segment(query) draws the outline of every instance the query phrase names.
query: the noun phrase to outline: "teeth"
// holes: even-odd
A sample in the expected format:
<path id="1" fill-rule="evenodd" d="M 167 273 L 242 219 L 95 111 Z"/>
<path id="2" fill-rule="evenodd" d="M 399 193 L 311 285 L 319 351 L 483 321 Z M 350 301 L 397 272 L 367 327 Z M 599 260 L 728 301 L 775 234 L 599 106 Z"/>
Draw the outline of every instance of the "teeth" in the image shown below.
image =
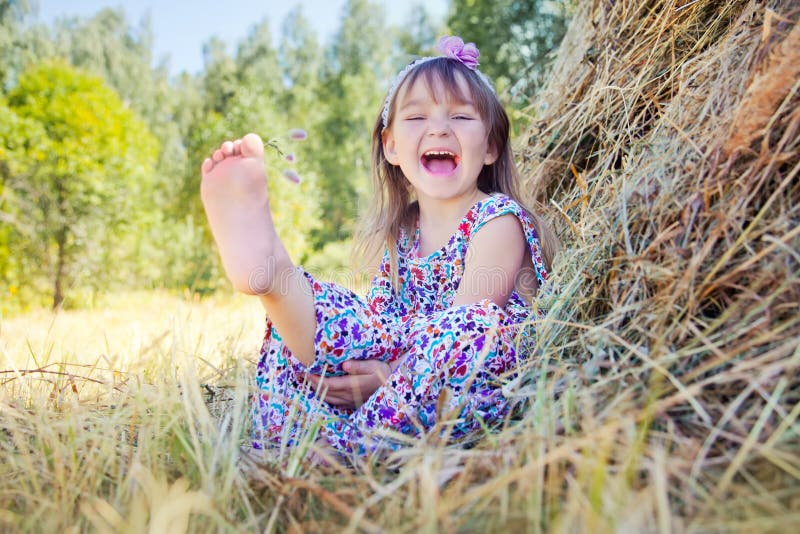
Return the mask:
<path id="1" fill-rule="evenodd" d="M 451 152 L 447 151 L 429 151 L 424 154 L 426 157 L 445 156 L 455 158 L 455 154 Z"/>

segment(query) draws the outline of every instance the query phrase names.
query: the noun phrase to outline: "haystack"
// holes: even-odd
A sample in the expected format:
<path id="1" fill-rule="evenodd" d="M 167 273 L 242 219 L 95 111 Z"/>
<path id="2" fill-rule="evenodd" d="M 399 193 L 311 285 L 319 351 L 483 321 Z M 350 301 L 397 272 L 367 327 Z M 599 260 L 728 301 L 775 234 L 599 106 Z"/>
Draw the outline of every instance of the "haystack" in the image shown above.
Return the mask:
<path id="1" fill-rule="evenodd" d="M 555 418 L 565 420 L 565 434 L 591 437 L 593 428 L 613 433 L 606 455 L 609 466 L 629 469 L 630 480 L 667 488 L 669 516 L 692 518 L 688 524 L 702 529 L 733 525 L 769 528 L 800 521 L 800 442 L 797 419 L 800 414 L 800 179 L 800 33 L 798 1 L 636 0 L 597 0 L 581 3 L 556 57 L 551 77 L 534 106 L 535 120 L 521 147 L 528 192 L 550 210 L 564 244 L 558 277 L 560 293 L 540 343 L 543 356 L 531 376 L 546 377 L 537 390 L 557 397 Z M 626 451 L 639 450 L 647 460 L 630 466 L 615 452 L 624 441 Z M 649 462 L 663 466 L 661 480 L 644 466 Z M 636 423 L 626 428 L 624 418 Z"/>

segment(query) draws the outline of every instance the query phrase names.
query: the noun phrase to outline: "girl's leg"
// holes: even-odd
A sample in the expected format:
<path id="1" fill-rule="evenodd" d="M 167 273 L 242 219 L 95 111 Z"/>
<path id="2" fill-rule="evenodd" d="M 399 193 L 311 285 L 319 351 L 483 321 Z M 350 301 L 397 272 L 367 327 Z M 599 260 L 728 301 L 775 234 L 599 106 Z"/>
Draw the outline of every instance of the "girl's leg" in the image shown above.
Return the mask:
<path id="1" fill-rule="evenodd" d="M 326 426 L 325 431 L 327 440 L 340 451 L 359 454 L 386 448 L 395 448 L 400 441 L 392 439 L 392 433 L 414 436 L 431 429 L 442 416 L 458 417 L 451 430 L 451 437 L 457 437 L 480 428 L 482 422 L 489 423 L 502 417 L 507 412 L 507 403 L 501 393 L 497 376 L 514 368 L 517 362 L 512 338 L 508 328 L 503 326 L 505 312 L 490 301 L 486 300 L 475 304 L 448 309 L 428 316 L 416 318 L 406 331 L 411 340 L 402 364 L 379 390 L 347 420 L 336 421 Z"/>
<path id="2" fill-rule="evenodd" d="M 295 444 L 303 432 L 321 425 L 330 426 L 348 416 L 349 412 L 319 400 L 312 387 L 297 377 L 302 374 L 309 373 L 333 376 L 345 374 L 341 365 L 345 360 L 378 358 L 387 361 L 395 358 L 407 350 L 408 336 L 403 333 L 410 322 L 393 321 L 373 311 L 364 300 L 345 288 L 335 284 L 317 281 L 307 273 L 302 273 L 312 289 L 317 329 L 313 333 L 315 344 L 314 360 L 308 366 L 299 361 L 284 342 L 278 328 L 269 319 L 256 373 L 257 395 L 253 410 L 255 441 L 257 447 Z"/>
<path id="3" fill-rule="evenodd" d="M 314 316 L 313 304 L 307 282 L 297 271 L 275 230 L 271 215 L 266 182 L 263 141 L 256 134 L 248 134 L 241 139 L 224 142 L 202 165 L 201 196 L 208 220 L 218 248 L 226 274 L 236 289 L 247 294 L 258 295 L 268 315 L 281 331 L 284 341 L 301 361 L 312 362 L 314 349 L 312 336 Z"/>
<path id="4" fill-rule="evenodd" d="M 318 399 L 313 388 L 297 377 L 297 361 L 283 342 L 271 321 L 268 320 L 263 344 L 259 356 L 256 372 L 256 383 L 257 389 L 253 407 L 254 438 L 253 443 L 256 448 L 270 448 L 282 445 L 289 447 L 295 446 L 303 437 L 303 432 L 312 432 L 322 424 L 348 415 L 346 411 L 330 405 Z"/>
<path id="5" fill-rule="evenodd" d="M 366 300 L 347 289 L 333 283 L 317 281 L 309 273 L 304 273 L 313 294 L 316 327 L 314 333 L 314 360 L 309 364 L 299 366 L 299 370 L 315 374 L 344 375 L 341 365 L 345 360 L 360 359 L 379 359 L 383 361 L 393 361 L 406 351 L 409 345 L 408 330 L 412 324 L 410 318 L 399 319 L 377 312 L 370 307 Z"/>

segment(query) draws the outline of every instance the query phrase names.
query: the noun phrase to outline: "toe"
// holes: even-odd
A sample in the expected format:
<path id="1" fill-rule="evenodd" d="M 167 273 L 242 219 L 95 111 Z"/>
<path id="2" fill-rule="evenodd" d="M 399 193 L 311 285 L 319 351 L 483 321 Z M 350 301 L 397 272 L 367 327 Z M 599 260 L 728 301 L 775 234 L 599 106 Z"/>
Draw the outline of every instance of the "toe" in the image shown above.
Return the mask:
<path id="1" fill-rule="evenodd" d="M 221 150 L 225 156 L 229 156 L 234 155 L 234 143 L 230 141 L 225 141 L 221 146 Z"/>
<path id="2" fill-rule="evenodd" d="M 212 158 L 214 162 L 218 162 L 222 161 L 225 157 L 225 156 L 220 148 L 213 153 Z"/>
<path id="3" fill-rule="evenodd" d="M 264 147 L 263 141 L 257 134 L 249 133 L 242 138 L 241 143 L 241 151 L 243 156 L 248 157 L 263 157 Z"/>
<path id="4" fill-rule="evenodd" d="M 241 155 L 241 146 L 242 142 L 241 139 L 237 139 L 237 140 L 233 142 L 233 147 L 234 155 L 238 155 L 237 156 Z"/>
<path id="5" fill-rule="evenodd" d="M 206 158 L 203 162 L 201 166 L 201 170 L 203 173 L 207 173 L 213 168 L 214 164 L 214 163 L 210 158 Z"/>

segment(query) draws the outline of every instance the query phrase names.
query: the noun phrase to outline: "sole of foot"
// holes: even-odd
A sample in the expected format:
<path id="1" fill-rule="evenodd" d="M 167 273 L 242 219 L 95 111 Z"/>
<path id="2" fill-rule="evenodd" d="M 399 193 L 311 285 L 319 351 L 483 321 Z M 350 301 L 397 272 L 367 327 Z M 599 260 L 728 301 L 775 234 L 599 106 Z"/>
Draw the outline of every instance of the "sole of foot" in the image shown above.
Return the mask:
<path id="1" fill-rule="evenodd" d="M 264 146 L 260 137 L 252 133 L 234 141 L 226 141 L 202 163 L 201 197 L 209 224 L 218 247 L 225 272 L 235 289 L 247 294 L 265 294 L 269 292 L 274 278 L 274 253 L 276 237 L 269 207 L 264 160 Z"/>

